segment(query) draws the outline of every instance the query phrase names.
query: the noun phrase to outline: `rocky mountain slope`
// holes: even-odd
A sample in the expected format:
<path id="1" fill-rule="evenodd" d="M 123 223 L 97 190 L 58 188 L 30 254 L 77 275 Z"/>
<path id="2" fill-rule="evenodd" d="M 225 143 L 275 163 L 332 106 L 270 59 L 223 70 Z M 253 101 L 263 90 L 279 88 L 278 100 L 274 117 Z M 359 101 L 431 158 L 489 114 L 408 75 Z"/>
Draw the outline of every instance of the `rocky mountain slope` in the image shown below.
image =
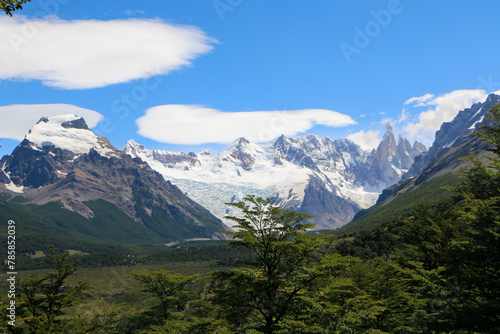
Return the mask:
<path id="1" fill-rule="evenodd" d="M 486 149 L 490 146 L 472 134 L 482 126 L 490 122 L 485 116 L 488 110 L 494 105 L 500 103 L 500 96 L 491 93 L 484 103 L 477 103 L 466 109 L 460 111 L 451 122 L 444 123 L 436 133 L 436 138 L 429 151 L 416 158 L 414 164 L 401 181 L 384 190 L 378 200 L 376 205 L 365 212 L 358 214 L 353 222 L 343 228 L 344 231 L 352 231 L 356 229 L 376 224 L 387 219 L 391 216 L 403 213 L 410 209 L 415 203 L 423 201 L 436 201 L 446 196 L 452 196 L 452 192 L 445 190 L 446 186 L 457 184 L 460 180 L 457 174 L 463 168 L 468 166 L 468 162 L 461 159 L 475 152 L 484 157 L 491 154 Z"/>
<path id="2" fill-rule="evenodd" d="M 460 111 L 452 121 L 443 123 L 440 128 L 436 133 L 433 145 L 429 148 L 428 152 L 418 157 L 409 171 L 403 178 L 415 177 L 423 171 L 431 161 L 452 147 L 462 145 L 457 140 L 467 138 L 468 135 L 476 130 L 484 121 L 484 117 L 488 110 L 500 102 L 500 95 L 490 94 L 484 103 L 475 103 L 469 108 Z"/>
<path id="3" fill-rule="evenodd" d="M 412 147 L 407 140 L 400 137 L 397 144 L 391 127 L 388 125 L 383 139 L 376 150 L 364 151 L 358 145 L 347 139 L 339 139 L 335 140 L 310 134 L 302 137 L 292 138 L 281 136 L 266 144 L 255 144 L 241 137 L 214 156 L 209 151 L 184 153 L 155 150 L 149 150 L 133 141 L 128 141 L 123 151 L 136 158 L 140 158 L 145 161 L 189 196 L 204 206 L 221 219 L 228 214 L 235 214 L 224 203 L 241 200 L 245 195 L 252 194 L 263 197 L 274 197 L 284 207 L 295 210 L 303 211 L 315 216 L 313 220 L 319 228 L 329 228 L 338 227 L 348 222 L 360 208 L 366 208 L 374 204 L 380 193 L 387 186 L 396 183 L 410 167 L 415 157 L 425 151 L 425 147 L 417 141 Z"/>
<path id="4" fill-rule="evenodd" d="M 100 216 L 89 203 L 99 200 L 106 202 L 118 211 L 124 212 L 130 219 L 136 222 L 137 234 L 148 235 L 146 239 L 137 237 L 137 241 L 147 242 L 149 238 L 167 241 L 195 238 L 222 238 L 221 232 L 225 229 L 223 223 L 200 205 L 187 197 L 180 189 L 168 181 L 139 159 L 134 159 L 111 145 L 108 140 L 93 133 L 87 126 L 84 120 L 74 115 L 62 115 L 41 119 L 13 152 L 0 160 L 0 190 L 4 198 L 13 198 L 26 204 L 45 205 L 51 203 L 59 203 L 64 209 L 69 210 L 89 219 Z M 100 224 L 94 219 L 92 224 Z M 121 224 L 116 221 L 118 230 Z M 134 230 L 128 232 L 134 234 Z"/>

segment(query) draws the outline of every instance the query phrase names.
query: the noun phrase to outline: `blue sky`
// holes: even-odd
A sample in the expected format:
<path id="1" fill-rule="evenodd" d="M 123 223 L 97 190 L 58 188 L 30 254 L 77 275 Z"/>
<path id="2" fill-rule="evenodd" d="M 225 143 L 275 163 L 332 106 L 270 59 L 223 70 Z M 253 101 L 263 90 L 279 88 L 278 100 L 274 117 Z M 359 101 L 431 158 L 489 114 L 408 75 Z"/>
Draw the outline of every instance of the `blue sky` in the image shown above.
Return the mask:
<path id="1" fill-rule="evenodd" d="M 184 0 L 106 1 L 84 0 L 34 0 L 12 18 L 3 15 L 0 21 L 0 155 L 9 154 L 29 129 L 43 115 L 68 112 L 84 116 L 95 132 L 108 138 L 119 149 L 131 138 L 151 149 L 198 152 L 207 147 L 215 151 L 242 135 L 255 142 L 268 140 L 282 133 L 291 136 L 313 133 L 333 138 L 349 137 L 365 148 L 374 147 L 383 135 L 385 123 L 390 122 L 397 134 L 429 144 L 442 122 L 451 120 L 459 110 L 485 99 L 488 93 L 500 91 L 500 69 L 498 65 L 500 21 L 500 2 L 493 0 L 478 1 L 444 0 L 383 0 L 336 1 L 328 0 Z"/>

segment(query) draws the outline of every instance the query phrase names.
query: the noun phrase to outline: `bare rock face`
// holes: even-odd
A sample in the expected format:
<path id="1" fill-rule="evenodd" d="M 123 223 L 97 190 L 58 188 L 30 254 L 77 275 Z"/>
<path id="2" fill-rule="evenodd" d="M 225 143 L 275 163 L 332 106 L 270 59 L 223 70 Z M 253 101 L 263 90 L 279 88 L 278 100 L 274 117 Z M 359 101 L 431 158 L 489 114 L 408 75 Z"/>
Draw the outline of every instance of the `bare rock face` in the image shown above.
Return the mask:
<path id="1" fill-rule="evenodd" d="M 408 170 L 411 166 L 413 162 L 414 158 L 414 155 L 412 158 L 413 148 L 408 140 L 403 138 L 401 135 L 399 135 L 397 147 L 397 155 L 399 159 L 399 168 Z"/>
<path id="2" fill-rule="evenodd" d="M 400 169 L 400 160 L 397 154 L 397 147 L 393 132 L 391 127 L 388 123 L 386 126 L 386 131 L 384 136 L 376 151 L 376 154 L 374 162 L 374 166 L 379 174 L 379 178 L 387 184 L 391 184 L 396 182 L 399 180 L 400 176 L 396 168 Z M 397 167 L 392 169 L 391 166 Z"/>
<path id="3" fill-rule="evenodd" d="M 33 144 L 26 139 L 18 145 L 10 156 L 6 156 L 0 161 L 0 165 L 3 166 L 3 171 L 10 176 L 3 180 L 3 183 L 8 183 L 11 181 L 17 186 L 36 188 L 50 184 L 55 182 L 68 172 L 70 167 L 69 161 L 73 160 L 75 156 L 73 152 L 59 149 L 53 146 L 47 146 L 40 150 L 34 149 Z"/>
<path id="4" fill-rule="evenodd" d="M 75 120 L 64 121 L 66 122 L 61 123 L 61 126 L 65 128 L 69 128 L 80 129 L 89 130 L 89 129 L 83 117 Z M 46 117 L 45 120 L 48 120 Z"/>
<path id="5" fill-rule="evenodd" d="M 328 229 L 340 227 L 345 224 L 346 221 L 350 221 L 355 214 L 355 213 L 359 211 L 359 206 L 351 200 L 336 195 L 330 191 L 328 189 L 320 178 L 316 177 L 311 177 L 310 181 L 305 189 L 305 195 L 303 201 L 297 209 L 301 211 L 315 216 L 309 221 L 316 224 L 316 228 L 323 229 Z"/>

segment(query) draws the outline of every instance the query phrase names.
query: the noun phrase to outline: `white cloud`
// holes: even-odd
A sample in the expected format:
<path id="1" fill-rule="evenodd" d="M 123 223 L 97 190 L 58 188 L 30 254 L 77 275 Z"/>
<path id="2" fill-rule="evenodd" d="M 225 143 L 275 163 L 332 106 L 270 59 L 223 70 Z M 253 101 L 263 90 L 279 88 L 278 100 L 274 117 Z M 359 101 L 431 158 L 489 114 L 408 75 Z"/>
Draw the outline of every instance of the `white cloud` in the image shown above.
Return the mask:
<path id="1" fill-rule="evenodd" d="M 409 99 L 404 103 L 405 105 L 410 104 L 415 104 L 415 106 L 425 106 L 426 102 L 427 102 L 436 96 L 428 93 L 424 95 L 419 97 L 414 97 Z"/>
<path id="2" fill-rule="evenodd" d="M 475 90 L 456 90 L 449 93 L 437 96 L 431 94 L 427 94 L 421 97 L 415 97 L 406 101 L 405 104 L 417 103 L 415 107 L 423 106 L 430 107 L 425 111 L 421 112 L 418 117 L 418 121 L 408 123 L 403 129 L 408 132 L 410 136 L 419 139 L 426 139 L 433 138 L 435 131 L 439 129 L 443 122 L 449 122 L 457 115 L 459 111 L 470 107 L 473 103 L 485 101 L 488 94 L 485 90 L 477 89 Z"/>
<path id="3" fill-rule="evenodd" d="M 376 149 L 380 142 L 380 137 L 379 139 L 380 132 L 378 131 L 372 130 L 366 131 L 362 130 L 358 132 L 348 135 L 348 137 L 347 138 L 351 140 L 357 144 L 363 149 L 366 150 Z"/>
<path id="4" fill-rule="evenodd" d="M 0 136 L 3 138 L 8 138 L 18 140 L 23 140 L 24 136 L 28 133 L 29 129 L 33 127 L 43 116 L 47 117 L 62 114 L 74 114 L 83 117 L 90 129 L 94 127 L 103 119 L 103 115 L 95 111 L 78 107 L 74 105 L 64 104 L 35 104 L 33 105 L 16 105 L 0 106 L 0 118 L 3 122 L 0 122 Z"/>
<path id="5" fill-rule="evenodd" d="M 253 142 L 266 142 L 283 134 L 287 136 L 294 136 L 300 133 L 304 133 L 315 125 L 322 125 L 330 127 L 340 127 L 357 123 L 349 116 L 331 110 L 317 109 L 310 109 L 286 111 L 225 112 L 196 105 L 163 105 L 148 109 L 145 115 L 136 120 L 139 129 L 138 133 L 145 137 L 161 142 L 176 144 L 196 145 L 210 143 L 218 143 L 222 144 L 229 143 L 240 137 L 244 137 Z"/>
<path id="6" fill-rule="evenodd" d="M 91 20 L 66 21 L 56 17 L 50 17 L 43 19 L 28 19 L 22 16 L 0 17 L 0 79 L 21 80 L 41 80 L 44 85 L 66 89 L 86 89 L 100 87 L 171 72 L 184 66 L 190 65 L 192 60 L 212 50 L 215 42 L 197 27 L 168 24 L 158 19 L 128 19 L 107 21 Z"/>

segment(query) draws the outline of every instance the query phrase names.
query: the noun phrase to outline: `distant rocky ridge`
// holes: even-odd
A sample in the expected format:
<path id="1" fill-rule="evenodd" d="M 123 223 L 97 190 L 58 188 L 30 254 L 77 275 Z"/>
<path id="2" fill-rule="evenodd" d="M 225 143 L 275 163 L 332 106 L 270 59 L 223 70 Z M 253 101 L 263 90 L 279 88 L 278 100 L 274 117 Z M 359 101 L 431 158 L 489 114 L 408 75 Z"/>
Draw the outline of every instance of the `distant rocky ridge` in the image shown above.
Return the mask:
<path id="1" fill-rule="evenodd" d="M 245 195 L 252 194 L 264 197 L 274 197 L 280 205 L 286 208 L 303 211 L 315 216 L 313 220 L 319 228 L 335 228 L 349 222 L 356 212 L 374 204 L 380 193 L 384 188 L 399 181 L 402 175 L 407 172 L 416 156 L 426 151 L 425 146 L 417 141 L 412 145 L 400 135 L 397 144 L 391 126 L 387 125 L 384 137 L 376 150 L 365 151 L 348 139 L 333 140 L 311 134 L 295 138 L 288 138 L 283 135 L 266 144 L 254 144 L 244 138 L 239 138 L 215 156 L 208 151 L 197 153 L 182 153 L 148 149 L 132 140 L 127 143 L 123 150 L 133 157 L 142 159 L 192 198 L 210 210 L 213 214 L 222 219 L 226 214 L 234 214 L 225 203 L 241 200 Z"/>

